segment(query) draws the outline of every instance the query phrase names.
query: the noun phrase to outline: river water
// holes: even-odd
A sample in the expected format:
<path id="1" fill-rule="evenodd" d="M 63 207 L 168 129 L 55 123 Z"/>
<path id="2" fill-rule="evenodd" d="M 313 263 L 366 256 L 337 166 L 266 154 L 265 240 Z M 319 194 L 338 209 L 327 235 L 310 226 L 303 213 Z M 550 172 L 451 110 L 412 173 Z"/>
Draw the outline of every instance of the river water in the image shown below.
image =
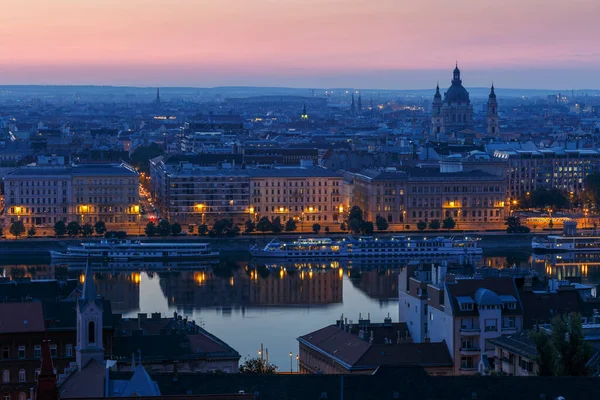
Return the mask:
<path id="1" fill-rule="evenodd" d="M 350 320 L 358 320 L 360 313 L 374 321 L 382 321 L 388 314 L 394 321 L 398 321 L 397 291 L 399 264 L 377 261 L 351 264 L 328 260 L 306 262 L 265 264 L 249 260 L 247 254 L 231 255 L 212 264 L 182 263 L 156 264 L 94 265 L 95 277 L 98 293 L 111 301 L 113 311 L 132 317 L 140 313 L 160 312 L 164 315 L 172 315 L 175 311 L 189 317 L 236 349 L 244 358 L 256 356 L 262 343 L 269 352 L 269 361 L 279 366 L 281 371 L 290 371 L 290 351 L 293 355 L 292 366 L 296 370 L 295 356 L 298 351 L 297 337 L 331 324 L 342 315 Z M 533 256 L 529 253 L 494 250 L 495 254 L 486 254 L 480 259 L 472 261 L 479 267 L 501 268 L 510 267 L 531 268 L 542 275 L 547 274 L 555 278 L 593 284 L 600 282 L 600 255 L 588 254 L 572 254 Z M 51 279 L 68 277 L 83 280 L 83 264 L 56 265 L 24 263 L 0 265 L 0 275 L 9 278 Z"/>

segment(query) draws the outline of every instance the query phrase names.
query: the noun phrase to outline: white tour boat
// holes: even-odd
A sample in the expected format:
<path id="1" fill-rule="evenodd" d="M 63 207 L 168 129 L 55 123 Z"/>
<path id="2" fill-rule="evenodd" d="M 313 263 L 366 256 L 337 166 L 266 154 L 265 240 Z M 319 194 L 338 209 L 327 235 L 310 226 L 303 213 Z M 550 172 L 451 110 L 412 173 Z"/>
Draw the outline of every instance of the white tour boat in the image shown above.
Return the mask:
<path id="1" fill-rule="evenodd" d="M 593 252 L 600 251 L 600 236 L 576 235 L 550 235 L 544 238 L 533 238 L 531 246 L 534 252 L 539 253 L 566 252 L 580 251 L 584 252 Z"/>
<path id="2" fill-rule="evenodd" d="M 156 259 L 174 258 L 181 259 L 198 259 L 218 257 L 220 252 L 212 251 L 210 244 L 206 243 L 178 242 L 156 242 L 124 241 L 113 241 L 103 240 L 99 242 L 88 242 L 82 243 L 78 246 L 69 246 L 66 251 L 50 251 L 51 260 L 77 260 L 94 259 L 117 260 L 122 261 L 133 260 Z"/>
<path id="3" fill-rule="evenodd" d="M 364 257 L 408 257 L 412 256 L 429 257 L 461 256 L 468 255 L 482 255 L 482 249 L 478 245 L 477 239 L 467 237 L 463 238 L 443 237 L 422 237 L 418 238 L 405 236 L 380 237 L 362 236 L 357 238 L 349 237 L 340 239 L 322 238 L 311 238 L 286 241 L 274 239 L 263 248 L 256 245 L 250 247 L 251 256 L 262 258 L 266 257 L 271 258 L 308 257 L 323 258 Z"/>

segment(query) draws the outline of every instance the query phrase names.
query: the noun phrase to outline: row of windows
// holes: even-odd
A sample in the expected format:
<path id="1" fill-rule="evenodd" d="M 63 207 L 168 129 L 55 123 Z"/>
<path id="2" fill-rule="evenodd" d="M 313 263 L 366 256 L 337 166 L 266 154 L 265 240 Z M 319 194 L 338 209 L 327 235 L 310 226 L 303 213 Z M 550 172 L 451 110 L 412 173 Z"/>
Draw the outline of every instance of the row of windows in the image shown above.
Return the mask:
<path id="1" fill-rule="evenodd" d="M 322 189 L 315 190 L 317 189 L 313 189 L 312 192 L 313 195 L 318 194 L 328 194 L 328 193 L 327 189 L 321 190 Z M 301 189 L 299 191 L 295 191 L 289 190 L 289 194 L 298 194 L 303 195 L 305 190 Z M 259 195 L 263 194 L 262 190 L 256 189 L 253 191 L 253 195 Z M 286 189 L 283 189 L 283 193 L 281 193 L 281 189 L 277 189 L 276 194 L 283 194 L 288 194 L 287 193 Z M 339 194 L 339 190 L 333 189 L 330 194 Z M 268 196 L 269 192 L 268 189 L 263 193 Z M 271 189 L 271 193 L 269 194 L 275 194 L 275 189 Z M 306 193 L 307 194 L 311 194 L 309 188 Z"/>
<path id="2" fill-rule="evenodd" d="M 273 187 L 277 186 L 278 187 L 282 186 L 284 187 L 288 186 L 293 187 L 291 186 L 298 187 L 304 187 L 304 181 L 298 182 L 296 181 L 287 185 L 287 182 L 285 181 L 281 185 L 281 181 L 277 181 L 276 186 L 274 181 L 268 181 L 264 183 L 266 187 Z M 312 187 L 319 186 L 323 186 L 328 187 L 328 181 L 317 181 L 319 182 L 312 181 Z M 261 187 L 261 182 L 253 182 L 253 187 Z M 331 183 L 331 186 L 340 186 L 340 182 L 335 181 Z M 306 186 L 309 187 L 311 182 L 307 182 Z"/>
<path id="3" fill-rule="evenodd" d="M 7 359 L 15 358 L 22 359 L 26 358 L 26 352 L 27 348 L 24 344 L 17 347 L 16 354 L 12 354 L 10 346 L 4 346 L 2 349 L 2 359 L 6 360 Z M 35 345 L 33 354 L 34 358 L 41 358 L 41 345 Z M 72 355 L 73 347 L 70 343 L 65 346 L 65 357 L 71 357 Z M 50 346 L 51 357 L 57 357 L 57 345 L 54 344 Z"/>

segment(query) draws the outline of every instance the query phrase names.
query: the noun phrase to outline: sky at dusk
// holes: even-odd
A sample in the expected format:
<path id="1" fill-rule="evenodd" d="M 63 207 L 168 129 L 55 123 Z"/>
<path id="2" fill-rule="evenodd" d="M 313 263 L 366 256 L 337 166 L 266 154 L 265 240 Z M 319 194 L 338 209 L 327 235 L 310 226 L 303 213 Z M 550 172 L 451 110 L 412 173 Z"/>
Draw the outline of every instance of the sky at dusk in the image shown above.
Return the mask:
<path id="1" fill-rule="evenodd" d="M 600 88 L 600 0 L 218 0 L 3 0 L 0 12 L 0 84 L 82 84 L 209 87 L 222 85 L 404 89 L 431 88 L 438 81 L 447 87 L 456 59 L 463 72 L 465 86 L 488 86 L 493 79 L 497 87 L 559 89 Z"/>

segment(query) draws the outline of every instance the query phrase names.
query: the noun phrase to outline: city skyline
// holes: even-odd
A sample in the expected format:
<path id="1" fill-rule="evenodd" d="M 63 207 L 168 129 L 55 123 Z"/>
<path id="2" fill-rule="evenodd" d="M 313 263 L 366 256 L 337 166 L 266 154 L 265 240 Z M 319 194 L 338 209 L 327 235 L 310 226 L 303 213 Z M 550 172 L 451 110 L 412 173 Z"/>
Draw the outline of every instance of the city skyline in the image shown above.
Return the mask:
<path id="1" fill-rule="evenodd" d="M 39 0 L 26 0 L 7 4 L 0 19 L 0 37 L 4 39 L 5 57 L 0 59 L 0 84 L 91 84 L 96 85 L 209 87 L 222 86 L 349 87 L 383 89 L 423 89 L 433 87 L 438 80 L 442 88 L 448 86 L 451 77 L 449 72 L 457 59 L 464 74 L 466 87 L 483 87 L 495 82 L 498 87 L 537 89 L 594 89 L 600 87 L 596 72 L 600 65 L 600 52 L 593 51 L 600 29 L 593 21 L 598 5 L 592 0 L 579 0 L 568 2 L 530 0 L 523 4 L 515 0 L 494 4 L 463 0 L 448 2 L 433 0 L 411 3 L 383 0 L 375 3 L 358 0 L 261 0 L 208 2 L 176 0 L 172 2 L 132 0 L 125 3 L 114 0 L 101 2 L 58 0 L 49 4 Z"/>

